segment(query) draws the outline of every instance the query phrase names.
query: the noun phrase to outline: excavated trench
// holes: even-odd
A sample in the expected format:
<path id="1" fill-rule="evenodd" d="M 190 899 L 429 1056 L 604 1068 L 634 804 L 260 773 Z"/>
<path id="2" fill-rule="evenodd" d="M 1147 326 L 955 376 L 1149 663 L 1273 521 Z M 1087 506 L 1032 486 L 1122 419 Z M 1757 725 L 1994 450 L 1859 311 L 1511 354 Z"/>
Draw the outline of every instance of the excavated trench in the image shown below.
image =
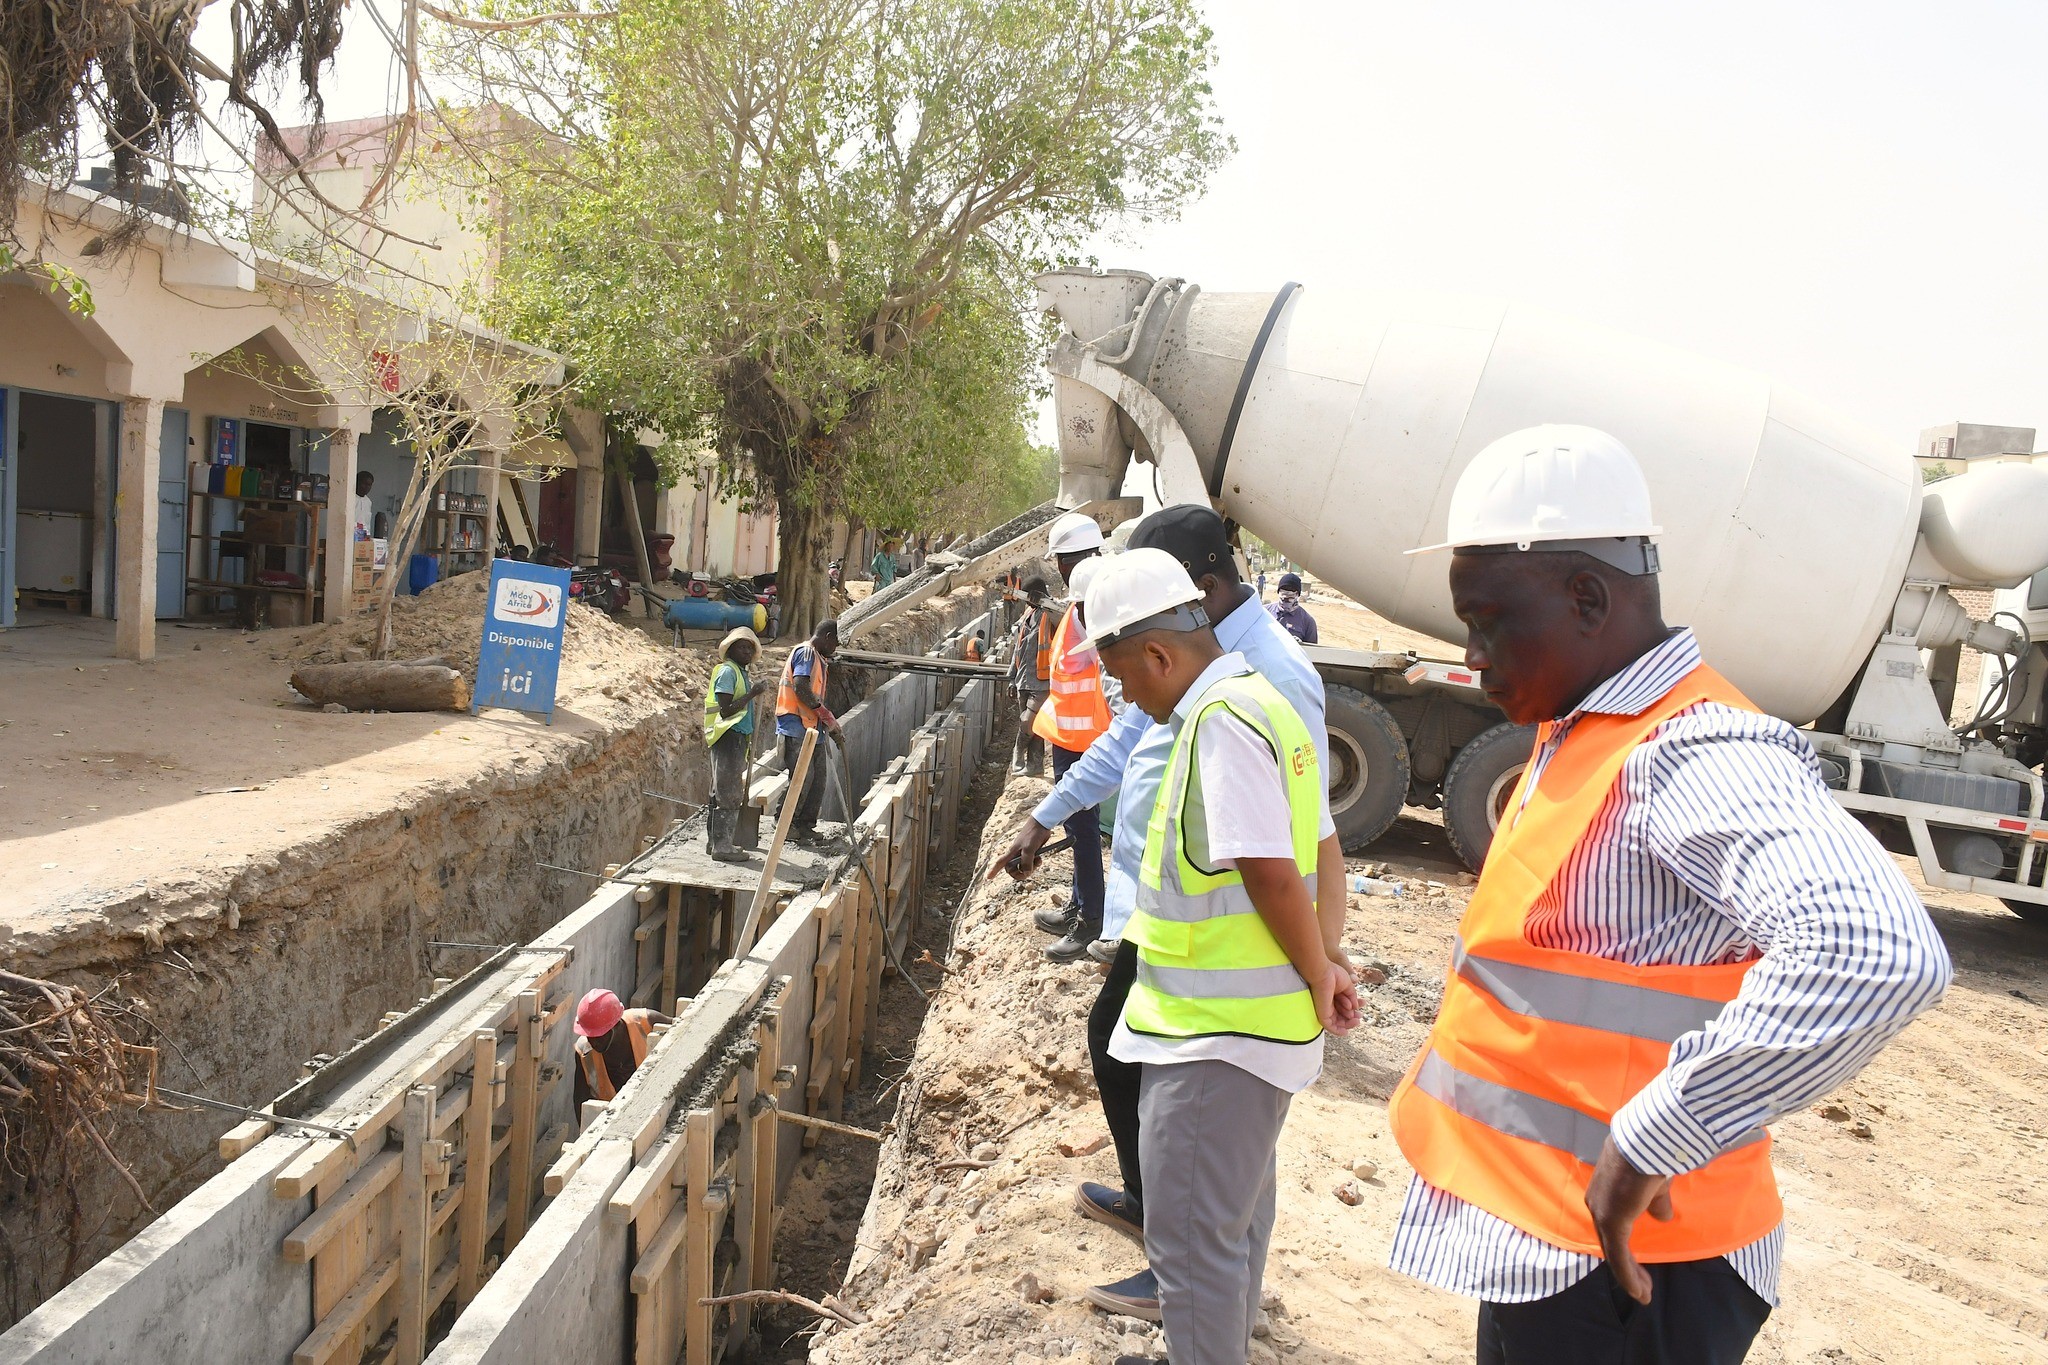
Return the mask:
<path id="1" fill-rule="evenodd" d="M 310 1059 L 337 1053 L 374 1030 L 386 1012 L 411 1008 L 439 979 L 467 972 L 484 954 L 433 943 L 520 944 L 543 932 L 582 901 L 595 882 L 563 869 L 596 870 L 631 857 L 677 813 L 647 791 L 701 803 L 709 788 L 696 697 L 672 686 L 661 702 L 578 742 L 551 745 L 541 761 L 491 769 L 302 844 L 237 876 L 225 902 L 182 915 L 177 933 L 140 945 L 132 934 L 74 938 L 47 970 L 64 981 L 128 996 L 162 1050 L 161 1084 L 243 1105 L 260 1106 L 298 1081 Z M 236 1120 L 219 1112 L 120 1111 L 108 1134 L 111 1149 L 148 1197 L 148 1208 L 104 1161 L 7 1182 L 0 1208 L 0 1310 L 10 1324 L 104 1257 L 220 1168 L 216 1140 Z M 983 607 L 985 592 L 972 588 L 927 604 L 861 642 L 882 649 L 922 651 Z M 834 674 L 832 701 L 842 714 L 882 679 L 849 668 Z"/>
<path id="2" fill-rule="evenodd" d="M 892 974 L 885 980 L 876 1027 L 867 1040 L 868 1065 L 861 1085 L 847 1094 L 843 1119 L 847 1124 L 879 1133 L 893 1127 L 903 1100 L 903 1087 L 934 993 L 943 986 L 947 973 L 936 963 L 945 957 L 952 919 L 979 883 L 987 837 L 962 839 L 953 858 L 930 876 L 904 959 L 915 986 Z M 785 1289 L 819 1302 L 842 1292 L 875 1184 L 881 1147 L 874 1140 L 827 1132 L 804 1155 L 780 1194 L 781 1220 L 774 1253 Z M 959 814 L 961 831 L 993 830 L 990 820 L 1009 783 L 1008 762 L 1015 725 L 1015 713 L 1005 707 Z M 806 1362 L 817 1319 L 794 1306 L 779 1306 L 757 1319 L 749 1362 Z"/>

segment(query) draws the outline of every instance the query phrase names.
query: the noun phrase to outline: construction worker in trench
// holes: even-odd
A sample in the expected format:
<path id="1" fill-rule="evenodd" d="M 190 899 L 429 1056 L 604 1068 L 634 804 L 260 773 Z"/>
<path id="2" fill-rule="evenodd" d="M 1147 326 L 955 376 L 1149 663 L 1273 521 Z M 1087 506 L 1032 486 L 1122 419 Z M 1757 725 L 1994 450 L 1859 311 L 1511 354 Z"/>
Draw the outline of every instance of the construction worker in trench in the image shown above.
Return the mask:
<path id="1" fill-rule="evenodd" d="M 1765 1125 L 1844 1084 L 1947 988 L 1951 963 L 1923 905 L 1888 853 L 1831 798 L 1810 745 L 1791 725 L 1763 714 L 1705 662 L 1692 632 L 1663 622 L 1650 494 L 1632 454 L 1610 435 L 1580 426 L 1519 431 L 1482 449 L 1457 481 L 1448 518 L 1451 598 L 1467 633 L 1465 662 L 1511 722 L 1539 726 L 1531 761 L 1508 803 L 1464 918 L 1432 1034 L 1390 1100 L 1391 1131 L 1416 1172 L 1393 1237 L 1393 1268 L 1477 1300 L 1479 1365 L 1729 1365 L 1742 1360 L 1777 1299 L 1784 1226 Z"/>
<path id="2" fill-rule="evenodd" d="M 835 618 L 820 621 L 809 640 L 791 650 L 782 669 L 776 704 L 777 728 L 784 772 L 795 778 L 807 728 L 817 730 L 839 743 L 844 735 L 835 715 L 825 706 L 830 662 L 839 645 L 839 628 Z M 797 802 L 788 836 L 792 842 L 809 843 L 817 839 L 816 822 L 827 780 L 825 768 L 831 757 L 822 751 L 822 738 L 814 750 L 802 792 L 792 789 L 786 792 L 784 802 Z"/>
<path id="3" fill-rule="evenodd" d="M 573 1097 L 579 1116 L 586 1101 L 610 1101 L 646 1058 L 652 1027 L 671 1022 L 669 1016 L 647 1009 L 626 1009 L 614 991 L 594 987 L 579 1002 L 574 1023 L 576 1068 Z"/>
<path id="4" fill-rule="evenodd" d="M 1086 645 L 1079 621 L 1081 596 L 1089 576 L 1101 566 L 1102 531 L 1091 516 L 1071 511 L 1055 521 L 1048 532 L 1048 550 L 1068 588 L 1069 602 L 1053 632 L 1047 678 L 1049 692 L 1031 720 L 1031 732 L 1049 746 L 1053 779 L 1056 784 L 1109 728 L 1112 719 L 1104 689 L 1101 666 L 1095 651 Z M 1070 962 L 1083 957 L 1103 928 L 1105 890 L 1099 805 L 1091 805 L 1070 815 L 1062 826 L 1072 842 L 1073 873 L 1067 903 L 1034 912 L 1034 923 L 1056 939 L 1043 950 L 1053 961 Z"/>
<path id="5" fill-rule="evenodd" d="M 1038 851 L 1076 810 L 1116 797 L 1116 822 L 1106 880 L 1104 938 L 1089 946 L 1089 957 L 1110 967 L 1089 1015 L 1087 1038 L 1098 1095 L 1114 1145 L 1122 1189 L 1084 1180 L 1075 1189 L 1076 1212 L 1143 1244 L 1146 1201 L 1141 1163 L 1140 1066 L 1112 1056 L 1109 1045 L 1138 972 L 1138 946 L 1123 933 L 1136 907 L 1147 828 L 1175 739 L 1172 726 L 1156 723 L 1137 705 L 1125 705 L 1106 734 L 1094 743 L 1017 830 L 987 871 L 990 877 L 1010 869 L 1020 880 L 1035 871 Z M 1237 569 L 1225 520 L 1208 507 L 1183 503 L 1122 524 L 1109 536 L 1108 547 L 1151 548 L 1171 555 L 1201 590 L 1201 605 L 1222 648 L 1240 654 L 1286 698 L 1314 737 L 1326 733 L 1323 682 L 1297 643 L 1262 606 Z M 1332 823 L 1322 820 L 1326 836 L 1318 847 L 1317 914 L 1328 957 L 1349 969 L 1341 944 L 1346 906 L 1343 853 Z M 1087 1288 L 1085 1298 L 1102 1310 L 1157 1321 L 1160 1313 L 1156 1280 L 1149 1268 L 1117 1281 Z"/>
<path id="6" fill-rule="evenodd" d="M 1052 585 L 1041 573 L 1025 576 L 1020 587 L 1026 606 L 1012 635 L 1010 687 L 1019 704 L 1019 722 L 1013 746 L 1011 774 L 1039 776 L 1045 741 L 1035 731 L 1036 716 L 1050 694 L 1050 683 L 1054 618 L 1051 606 Z"/>
<path id="7" fill-rule="evenodd" d="M 720 645 L 719 658 L 707 688 L 703 730 L 712 761 L 712 799 L 707 814 L 708 856 L 720 862 L 745 862 L 745 855 L 733 843 L 746 797 L 746 779 L 754 727 L 753 702 L 769 689 L 766 680 L 749 684 L 747 670 L 759 653 L 759 639 L 750 628 L 740 627 L 728 633 Z"/>
<path id="8" fill-rule="evenodd" d="M 1326 953 L 1315 893 L 1320 845 L 1331 829 L 1316 738 L 1278 689 L 1218 642 L 1200 605 L 1202 594 L 1179 561 L 1160 549 L 1138 548 L 1107 562 L 1090 583 L 1084 605 L 1091 640 L 1129 702 L 1174 734 L 1166 771 L 1149 812 L 1137 907 L 1124 934 L 1138 949 L 1137 975 L 1109 1046 L 1119 1060 L 1140 1065 L 1140 1157 L 1147 1195 L 1144 1236 L 1172 1361 L 1179 1365 L 1243 1365 L 1247 1361 L 1275 1213 L 1278 1139 L 1292 1098 L 1321 1074 L 1324 1031 L 1348 1033 L 1360 1011 L 1352 977 Z"/>

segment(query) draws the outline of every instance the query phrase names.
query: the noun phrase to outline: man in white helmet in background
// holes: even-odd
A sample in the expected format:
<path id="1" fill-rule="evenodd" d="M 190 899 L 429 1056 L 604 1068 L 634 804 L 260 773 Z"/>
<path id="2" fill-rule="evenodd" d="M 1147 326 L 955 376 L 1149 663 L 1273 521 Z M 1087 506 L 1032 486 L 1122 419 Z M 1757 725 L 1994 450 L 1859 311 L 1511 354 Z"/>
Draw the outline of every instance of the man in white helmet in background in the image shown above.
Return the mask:
<path id="1" fill-rule="evenodd" d="M 1165 770 L 1148 810 L 1137 905 L 1123 936 L 1138 949 L 1137 971 L 1109 1046 L 1119 1061 L 1140 1066 L 1140 1152 L 1149 1210 L 1143 1236 L 1172 1360 L 1179 1365 L 1245 1365 L 1276 1208 L 1276 1145 L 1292 1098 L 1321 1074 L 1324 1030 L 1343 1034 L 1356 1024 L 1359 1008 L 1351 976 L 1326 950 L 1316 897 L 1320 847 L 1331 832 L 1317 736 L 1276 686 L 1219 643 L 1201 604 L 1204 596 L 1180 560 L 1161 548 L 1135 548 L 1107 563 L 1089 585 L 1084 607 L 1090 638 L 1130 703 L 1172 734 Z"/>
<path id="2" fill-rule="evenodd" d="M 1791 725 L 1762 714 L 1704 662 L 1691 631 L 1662 621 L 1650 496 L 1635 458 L 1613 437 L 1586 427 L 1548 426 L 1517 432 L 1481 450 L 1458 480 L 1449 513 L 1450 579 L 1454 610 L 1467 629 L 1466 662 L 1511 722 L 1540 726 L 1535 752 L 1502 820 L 1464 917 L 1433 1033 L 1389 1102 L 1392 1131 L 1416 1172 L 1394 1236 L 1393 1268 L 1481 1301 L 1476 1359 L 1483 1365 L 1727 1365 L 1742 1359 L 1777 1299 L 1783 1224 L 1764 1125 L 1842 1085 L 1947 987 L 1950 962 L 1924 908 L 1887 853 L 1831 799 L 1810 746 Z"/>
<path id="3" fill-rule="evenodd" d="M 1068 602 L 1053 633 L 1045 699 L 1030 719 L 1030 733 L 1049 747 L 1053 782 L 1058 783 L 1112 722 L 1101 666 L 1078 621 L 1086 577 L 1101 565 L 1103 534 L 1093 518 L 1082 512 L 1067 512 L 1053 522 L 1048 533 L 1048 552 L 1067 587 Z M 1064 905 L 1034 912 L 1034 923 L 1056 939 L 1044 951 L 1053 961 L 1070 962 L 1081 958 L 1101 931 L 1104 914 L 1104 878 L 1099 805 L 1091 805 L 1068 816 L 1063 827 L 1070 839 L 1074 867 L 1070 896 Z"/>
<path id="4" fill-rule="evenodd" d="M 1122 1189 L 1083 1180 L 1074 1195 L 1077 1212 L 1142 1243 L 1146 1201 L 1141 1163 L 1140 1066 L 1112 1056 L 1111 1043 L 1138 970 L 1138 949 L 1122 932 L 1135 907 L 1148 821 L 1173 748 L 1173 730 L 1130 703 L 1024 822 L 987 872 L 1029 876 L 1038 851 L 1075 810 L 1116 796 L 1117 813 L 1105 899 L 1105 940 L 1090 946 L 1090 955 L 1110 966 L 1087 1022 L 1090 1057 L 1102 1110 L 1115 1147 Z M 1176 503 L 1118 527 L 1108 541 L 1163 552 L 1178 562 L 1201 594 L 1201 604 L 1220 647 L 1243 658 L 1282 693 L 1319 741 L 1326 735 L 1323 682 L 1292 637 L 1266 612 L 1237 572 L 1226 522 L 1208 506 Z M 1327 953 L 1339 966 L 1347 966 L 1341 940 L 1346 903 L 1343 855 L 1324 796 L 1317 905 Z M 1159 1310 L 1156 1280 L 1149 1268 L 1116 1282 L 1089 1287 L 1086 1298 L 1105 1311 L 1157 1320 Z"/>

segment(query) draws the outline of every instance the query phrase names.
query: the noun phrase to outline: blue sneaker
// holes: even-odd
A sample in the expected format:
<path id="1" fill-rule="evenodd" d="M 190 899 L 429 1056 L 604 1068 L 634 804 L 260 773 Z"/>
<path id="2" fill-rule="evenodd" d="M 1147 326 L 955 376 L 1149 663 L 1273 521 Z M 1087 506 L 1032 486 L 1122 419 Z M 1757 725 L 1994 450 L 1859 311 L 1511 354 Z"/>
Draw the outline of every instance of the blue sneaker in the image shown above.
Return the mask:
<path id="1" fill-rule="evenodd" d="M 1105 1311 L 1157 1323 L 1161 1321 L 1157 1280 L 1152 1270 L 1148 1268 L 1132 1276 L 1109 1285 L 1091 1287 L 1084 1291 L 1084 1298 L 1093 1305 Z"/>
<path id="2" fill-rule="evenodd" d="M 1101 1223 L 1121 1233 L 1142 1246 L 1144 1242 L 1142 1215 L 1133 1211 L 1130 1202 L 1123 1191 L 1094 1182 L 1082 1182 L 1076 1190 L 1075 1205 L 1082 1216 Z"/>

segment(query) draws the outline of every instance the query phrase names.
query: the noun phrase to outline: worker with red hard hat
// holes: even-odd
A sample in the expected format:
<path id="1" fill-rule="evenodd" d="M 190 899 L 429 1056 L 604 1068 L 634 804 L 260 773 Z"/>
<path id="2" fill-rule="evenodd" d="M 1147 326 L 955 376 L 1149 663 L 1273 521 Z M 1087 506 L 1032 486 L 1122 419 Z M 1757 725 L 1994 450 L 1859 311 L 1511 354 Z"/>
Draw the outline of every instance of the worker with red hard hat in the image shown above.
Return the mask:
<path id="1" fill-rule="evenodd" d="M 612 990 L 594 987 L 579 1000 L 574 1023 L 577 1068 L 573 1093 L 578 1114 L 588 1100 L 610 1101 L 647 1057 L 653 1027 L 671 1022 L 669 1016 L 644 1008 L 627 1009 Z"/>

